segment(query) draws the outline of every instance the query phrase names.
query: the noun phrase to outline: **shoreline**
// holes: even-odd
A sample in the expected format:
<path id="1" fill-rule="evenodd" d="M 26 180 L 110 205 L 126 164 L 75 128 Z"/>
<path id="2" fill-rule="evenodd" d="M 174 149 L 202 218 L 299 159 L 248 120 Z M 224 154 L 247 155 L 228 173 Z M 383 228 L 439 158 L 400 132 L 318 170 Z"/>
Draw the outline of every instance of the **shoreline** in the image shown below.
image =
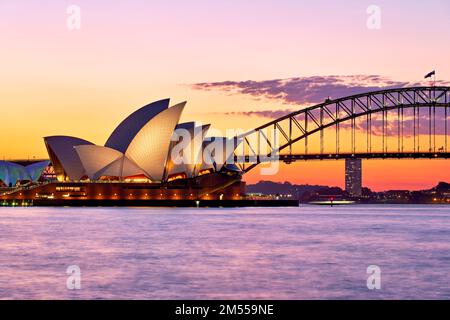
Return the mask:
<path id="1" fill-rule="evenodd" d="M 52 199 L 37 199 L 32 201 L 12 200 L 5 200 L 1 202 L 2 206 L 7 206 L 12 207 L 16 206 L 21 207 L 191 207 L 223 207 L 227 208 L 238 207 L 299 207 L 299 200 L 253 200 L 249 199 L 237 200 L 150 200 L 130 199 L 108 200 L 90 200 L 72 199 L 68 200 Z"/>

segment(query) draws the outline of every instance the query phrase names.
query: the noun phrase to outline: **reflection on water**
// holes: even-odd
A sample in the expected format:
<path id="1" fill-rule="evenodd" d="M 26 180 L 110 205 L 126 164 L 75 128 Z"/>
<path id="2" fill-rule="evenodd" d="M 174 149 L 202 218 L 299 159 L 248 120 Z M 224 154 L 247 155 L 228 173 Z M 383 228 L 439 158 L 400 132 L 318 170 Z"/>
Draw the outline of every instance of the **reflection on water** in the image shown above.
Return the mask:
<path id="1" fill-rule="evenodd" d="M 109 299 L 256 299 L 435 298 L 450 298 L 450 206 L 384 206 L 356 205 L 336 207 L 302 206 L 298 208 L 181 209 L 167 208 L 0 208 L 0 298 Z M 366 267 L 374 264 L 380 266 L 382 273 L 382 290 L 368 290 L 366 284 Z M 81 269 L 81 290 L 67 290 L 66 285 L 66 267 L 77 264 Z"/>

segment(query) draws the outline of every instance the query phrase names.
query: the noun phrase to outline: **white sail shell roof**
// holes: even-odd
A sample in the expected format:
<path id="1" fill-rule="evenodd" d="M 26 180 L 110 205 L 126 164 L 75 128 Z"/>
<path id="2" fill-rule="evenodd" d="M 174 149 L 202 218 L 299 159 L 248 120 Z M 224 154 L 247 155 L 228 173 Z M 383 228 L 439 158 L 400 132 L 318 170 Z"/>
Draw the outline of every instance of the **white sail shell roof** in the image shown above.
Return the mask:
<path id="1" fill-rule="evenodd" d="M 187 164 L 189 160 L 188 155 L 190 151 L 190 147 L 194 133 L 195 127 L 195 122 L 185 122 L 177 125 L 173 133 L 171 138 L 171 142 L 169 147 L 169 151 L 166 169 L 166 179 L 172 175 L 182 173 L 187 174 Z M 188 141 L 185 140 L 187 137 Z"/>
<path id="2" fill-rule="evenodd" d="M 68 180 L 76 181 L 87 175 L 92 180 L 97 180 L 103 176 L 109 176 L 123 178 L 145 175 L 153 182 L 165 181 L 171 176 L 179 174 L 185 174 L 187 178 L 195 177 L 202 169 L 209 168 L 220 171 L 229 158 L 233 155 L 233 148 L 227 151 L 226 146 L 234 139 L 228 139 L 221 137 L 212 138 L 212 141 L 205 141 L 205 137 L 210 125 L 198 125 L 194 122 L 178 123 L 186 103 L 184 102 L 169 108 L 169 98 L 149 104 L 130 115 L 117 127 L 104 146 L 97 146 L 88 141 L 74 137 L 58 136 L 44 138 L 59 181 Z M 176 153 L 181 148 L 185 148 L 181 153 L 181 162 L 175 163 L 171 157 L 172 151 Z M 190 141 L 186 142 L 183 135 L 177 139 L 176 129 L 183 129 L 188 132 Z M 205 163 L 203 156 L 204 151 L 212 164 Z"/>
<path id="3" fill-rule="evenodd" d="M 171 156 L 167 166 L 168 176 L 182 173 L 186 174 L 187 178 L 192 178 L 195 174 L 195 167 L 201 163 L 202 144 L 205 136 L 210 126 L 211 125 L 204 125 L 196 126 L 195 122 L 189 122 L 187 123 L 179 124 L 176 129 L 172 138 L 175 142 L 172 143 L 169 155 Z M 189 142 L 184 141 L 185 135 L 188 134 Z M 175 160 L 174 156 L 179 158 Z M 184 132 L 179 130 L 186 130 Z"/>
<path id="4" fill-rule="evenodd" d="M 105 144 L 106 147 L 125 153 L 130 144 L 138 133 L 151 119 L 164 110 L 168 109 L 170 100 L 168 99 L 161 100 L 151 103 L 141 108 L 133 113 L 120 123 L 111 135 Z"/>
<path id="5" fill-rule="evenodd" d="M 80 146 L 74 147 L 82 163 L 85 170 L 87 176 L 92 180 L 97 180 L 96 173 L 116 160 L 122 158 L 123 154 L 116 150 L 110 148 L 94 145 L 90 145 L 86 146 Z"/>
<path id="6" fill-rule="evenodd" d="M 122 178 L 135 175 L 143 174 L 142 170 L 122 153 L 113 149 L 100 146 L 90 145 L 88 146 L 81 146 L 75 147 L 76 150 L 86 171 L 86 175 L 92 180 L 96 180 L 103 176 L 109 176 Z"/>
<path id="7" fill-rule="evenodd" d="M 102 176 L 106 176 L 119 177 L 123 179 L 129 177 L 141 175 L 145 175 L 144 171 L 131 160 L 124 155 L 122 157 L 116 160 L 105 167 L 96 173 L 96 180 Z"/>
<path id="8" fill-rule="evenodd" d="M 71 180 L 80 180 L 85 175 L 85 171 L 80 159 L 74 148 L 75 146 L 86 145 L 94 145 L 90 142 L 79 138 L 67 136 L 53 136 L 44 138 L 52 162 L 58 177 L 60 180 L 63 170 Z"/>
<path id="9" fill-rule="evenodd" d="M 131 142 L 126 151 L 126 156 L 137 164 L 145 173 L 147 177 L 154 181 L 162 181 L 164 177 L 164 173 L 168 156 L 171 137 L 175 128 L 178 123 L 186 102 L 183 102 L 159 113 L 155 116 L 139 131 Z"/>

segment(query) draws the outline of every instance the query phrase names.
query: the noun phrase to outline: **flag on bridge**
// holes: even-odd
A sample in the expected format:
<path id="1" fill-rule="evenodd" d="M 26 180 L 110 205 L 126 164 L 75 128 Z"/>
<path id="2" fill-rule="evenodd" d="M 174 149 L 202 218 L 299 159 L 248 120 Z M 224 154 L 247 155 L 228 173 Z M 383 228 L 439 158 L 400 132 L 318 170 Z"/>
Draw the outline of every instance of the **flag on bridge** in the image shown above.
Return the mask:
<path id="1" fill-rule="evenodd" d="M 435 72 L 436 73 L 434 69 L 433 71 L 428 73 L 428 74 L 425 75 L 424 79 L 431 78 L 429 77 L 435 76 Z"/>

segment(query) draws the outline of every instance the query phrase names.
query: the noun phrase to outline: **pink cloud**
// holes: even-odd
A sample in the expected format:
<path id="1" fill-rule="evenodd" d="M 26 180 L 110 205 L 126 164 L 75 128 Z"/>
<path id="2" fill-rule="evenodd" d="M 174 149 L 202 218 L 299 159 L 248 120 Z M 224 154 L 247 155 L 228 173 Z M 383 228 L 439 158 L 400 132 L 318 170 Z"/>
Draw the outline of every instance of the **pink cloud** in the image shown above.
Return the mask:
<path id="1" fill-rule="evenodd" d="M 257 81 L 230 81 L 198 83 L 192 85 L 191 87 L 198 90 L 205 90 L 209 91 L 214 90 L 235 94 L 249 95 L 255 98 L 264 98 L 270 100 L 276 100 L 288 104 L 300 105 L 321 103 L 329 97 L 334 98 L 338 98 L 361 93 L 383 89 L 422 85 L 419 83 L 415 83 L 403 81 L 396 81 L 384 76 L 376 75 L 332 75 L 330 76 L 321 76 L 299 77 L 284 79 L 280 79 Z M 438 84 L 447 86 L 450 82 L 443 81 L 439 81 Z M 266 116 L 268 112 L 264 111 L 260 116 Z M 256 111 L 250 115 L 258 115 Z"/>

